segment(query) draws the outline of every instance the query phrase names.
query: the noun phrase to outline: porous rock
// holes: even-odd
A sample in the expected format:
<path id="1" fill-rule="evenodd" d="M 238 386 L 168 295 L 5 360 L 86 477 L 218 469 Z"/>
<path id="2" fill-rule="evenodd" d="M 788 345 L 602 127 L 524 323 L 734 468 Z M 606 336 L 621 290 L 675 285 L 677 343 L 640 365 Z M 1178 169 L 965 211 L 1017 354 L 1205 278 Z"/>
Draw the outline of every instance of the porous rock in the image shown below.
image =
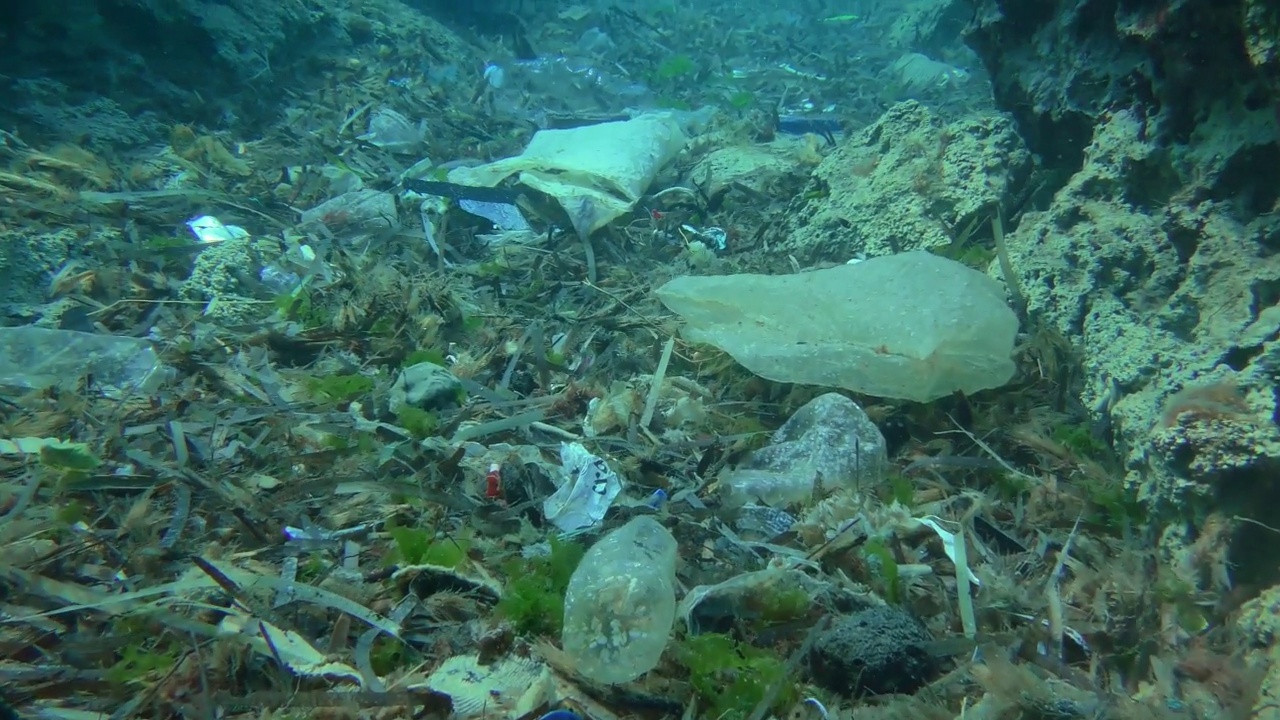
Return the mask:
<path id="1" fill-rule="evenodd" d="M 389 403 L 393 412 L 406 405 L 428 410 L 440 407 L 454 398 L 461 385 L 459 380 L 446 368 L 431 362 L 422 362 L 407 367 L 403 370 L 390 390 Z"/>
<path id="2" fill-rule="evenodd" d="M 824 688 L 850 697 L 865 694 L 911 693 L 923 686 L 938 669 L 937 661 L 924 646 L 934 639 L 921 622 L 902 608 L 887 605 L 872 608 L 836 619 L 830 628 L 818 637 L 811 652 L 812 669 L 815 681 Z"/>

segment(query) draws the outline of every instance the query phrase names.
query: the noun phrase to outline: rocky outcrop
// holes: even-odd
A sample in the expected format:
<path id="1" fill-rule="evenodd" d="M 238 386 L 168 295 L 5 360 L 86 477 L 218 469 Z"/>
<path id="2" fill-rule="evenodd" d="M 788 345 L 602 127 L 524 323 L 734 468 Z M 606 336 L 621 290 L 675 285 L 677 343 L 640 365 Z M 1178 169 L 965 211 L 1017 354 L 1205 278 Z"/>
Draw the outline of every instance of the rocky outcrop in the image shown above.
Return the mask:
<path id="1" fill-rule="evenodd" d="M 1113 113 L 1127 109 L 1138 121 L 1136 139 L 1168 144 L 1194 144 L 1226 114 L 1240 116 L 1261 111 L 1274 120 L 1280 76 L 1276 45 L 1280 14 L 1274 3 L 1250 0 L 982 0 L 966 37 L 991 74 L 997 103 L 1014 116 L 1026 141 L 1048 166 L 1073 171 L 1083 166 L 1083 153 L 1097 125 Z M 1256 143 L 1256 137 L 1236 137 L 1236 150 Z M 1248 163 L 1251 159 L 1227 157 L 1222 162 Z M 1274 153 L 1274 129 L 1269 140 Z"/>
<path id="2" fill-rule="evenodd" d="M 771 250 L 805 264 L 833 260 L 842 262 L 855 257 L 871 257 L 918 249 L 938 249 L 952 244 L 989 218 L 995 207 L 1011 204 L 1031 173 L 1031 158 L 1006 116 L 976 115 L 949 122 L 914 100 L 892 106 L 880 119 L 836 148 L 816 169 L 809 186 L 793 203 L 784 223 L 785 237 Z"/>
<path id="3" fill-rule="evenodd" d="M 1211 523 L 1230 528 L 1210 570 L 1179 562 L 1170 563 L 1182 580 L 1199 591 L 1222 592 L 1233 583 L 1274 583 L 1274 563 L 1264 569 L 1256 560 L 1256 540 L 1246 541 L 1247 528 L 1280 522 L 1271 478 L 1280 464 L 1280 372 L 1280 206 L 1279 142 L 1280 58 L 1276 57 L 1280 11 L 1274 3 L 1251 0 L 982 0 L 967 38 L 990 72 L 998 105 L 1010 114 L 1036 159 L 1047 190 L 1017 216 L 1007 242 L 1034 320 L 1060 330 L 1081 348 L 1088 380 L 1084 404 L 1110 417 L 1129 470 L 1126 479 L 1165 529 L 1160 547 L 1164 558 L 1190 557 Z"/>

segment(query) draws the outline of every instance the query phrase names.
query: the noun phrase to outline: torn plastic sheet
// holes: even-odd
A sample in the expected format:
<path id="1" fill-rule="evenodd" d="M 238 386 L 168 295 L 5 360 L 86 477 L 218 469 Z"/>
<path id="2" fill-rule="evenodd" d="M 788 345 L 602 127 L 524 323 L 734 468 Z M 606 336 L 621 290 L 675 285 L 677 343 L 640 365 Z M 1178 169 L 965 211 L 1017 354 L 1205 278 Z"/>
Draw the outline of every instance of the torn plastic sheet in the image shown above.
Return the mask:
<path id="1" fill-rule="evenodd" d="M 1063 626 L 1062 631 L 1065 638 L 1075 644 L 1079 652 L 1087 656 L 1091 656 L 1093 651 L 1082 633 L 1068 626 Z M 1046 631 L 1051 629 L 1051 622 L 1046 618 L 1038 618 L 1034 616 L 1020 613 L 1010 613 L 1015 617 L 1031 622 L 1038 622 Z M 1051 654 L 1043 641 L 1038 641 L 1037 646 L 1037 652 L 1044 657 Z"/>
<path id="2" fill-rule="evenodd" d="M 386 692 L 386 685 L 373 669 L 371 655 L 374 643 L 380 634 L 380 630 L 376 628 L 370 628 L 363 633 L 357 642 L 354 654 L 357 666 L 367 688 L 375 692 Z M 419 600 L 417 596 L 411 592 L 401 599 L 390 614 L 389 619 L 402 626 L 408 618 L 418 606 Z"/>
<path id="3" fill-rule="evenodd" d="M 211 565 L 246 592 L 292 591 L 295 600 L 344 613 L 397 639 L 402 639 L 400 623 L 393 621 L 349 598 L 326 589 L 303 583 L 286 583 L 277 576 L 262 575 L 224 561 L 209 561 Z M 211 577 L 197 567 L 192 567 L 175 582 L 146 589 L 146 595 L 172 593 L 180 595 L 218 585 Z"/>
<path id="4" fill-rule="evenodd" d="M 781 132 L 793 135 L 815 134 L 822 137 L 833 136 L 843 132 L 843 126 L 839 118 L 827 115 L 817 115 L 811 116 L 782 114 L 777 118 L 777 129 Z"/>
<path id="5" fill-rule="evenodd" d="M 233 225 L 225 225 L 216 217 L 205 215 L 190 220 L 186 223 L 199 242 L 203 244 L 214 244 L 236 239 L 243 239 L 249 237 L 249 233 L 241 227 Z"/>
<path id="6" fill-rule="evenodd" d="M 120 398 L 138 395 L 148 395 L 157 391 L 169 375 L 148 339 L 129 336 L 115 336 L 74 330 L 26 326 L 0 327 L 0 386 L 28 390 L 42 390 L 78 382 L 84 375 L 92 375 L 94 390 L 108 397 Z"/>
<path id="7" fill-rule="evenodd" d="M 829 712 L 823 703 L 818 699 L 814 697 L 808 697 L 800 705 L 813 708 L 816 714 L 823 720 L 828 720 L 830 716 Z"/>
<path id="8" fill-rule="evenodd" d="M 756 533 L 767 539 L 772 539 L 788 531 L 796 522 L 795 517 L 780 509 L 762 505 L 751 504 L 741 507 L 736 523 L 736 529 L 740 532 Z"/>
<path id="9" fill-rule="evenodd" d="M 786 558 L 792 561 L 818 570 L 821 566 L 815 561 L 809 558 L 805 550 L 789 547 L 768 542 L 745 540 L 725 524 L 720 523 L 717 529 L 723 537 L 736 546 L 753 551 L 761 549 L 778 556 Z"/>
<path id="10" fill-rule="evenodd" d="M 470 200 L 489 203 L 512 204 L 516 201 L 519 195 L 518 191 L 506 188 L 488 187 L 475 187 L 449 182 L 408 178 L 403 181 L 404 189 L 415 193 L 442 197 L 457 201 Z"/>
<path id="11" fill-rule="evenodd" d="M 545 235 L 538 233 L 531 229 L 514 231 L 499 231 L 489 234 L 477 234 L 476 239 L 488 247 L 519 246 L 532 246 L 544 239 Z"/>
<path id="12" fill-rule="evenodd" d="M 955 564 L 955 535 L 941 527 L 942 520 L 934 516 L 925 516 L 914 519 L 925 525 L 934 531 L 942 541 L 945 553 L 951 561 Z M 966 569 L 969 581 L 976 587 L 981 587 L 981 582 L 967 566 Z"/>
<path id="13" fill-rule="evenodd" d="M 374 233 L 398 228 L 400 223 L 395 197 L 392 193 L 368 189 L 361 189 L 335 196 L 301 213 L 299 222 L 303 225 L 324 225 L 331 230 L 338 228 L 348 231 Z"/>
<path id="14" fill-rule="evenodd" d="M 546 127 L 550 125 L 546 115 L 607 114 L 627 116 L 626 108 L 654 105 L 657 99 L 654 91 L 621 73 L 611 72 L 606 64 L 602 70 L 592 59 L 577 52 L 566 54 L 548 55 L 510 62 L 492 63 L 504 71 L 502 86 L 493 90 L 494 105 L 498 113 L 532 121 Z M 541 98 L 536 109 L 531 111 L 529 97 Z"/>
<path id="15" fill-rule="evenodd" d="M 447 201 L 439 196 L 430 196 L 424 199 L 420 207 L 420 216 L 424 237 L 432 251 L 439 257 L 445 266 L 453 266 L 452 262 L 445 257 L 441 247 L 435 236 L 436 222 L 447 209 Z"/>
<path id="16" fill-rule="evenodd" d="M 580 443 L 561 443 L 561 462 L 564 479 L 557 491 L 545 500 L 543 506 L 544 516 L 563 533 L 576 533 L 590 528 L 602 520 L 622 488 L 621 481 L 603 459 L 590 453 Z"/>
<path id="17" fill-rule="evenodd" d="M 764 569 L 736 575 L 713 585 L 698 585 L 689 590 L 680 603 L 677 611 L 691 634 L 696 635 L 711 631 L 724 620 L 735 617 L 742 617 L 754 612 L 761 598 L 770 597 L 779 592 L 801 591 L 814 604 L 831 590 L 832 583 L 809 576 L 799 564 L 793 564 L 784 559 L 774 557 Z"/>
<path id="18" fill-rule="evenodd" d="M 507 231 L 518 231 L 531 230 L 530 226 L 516 205 L 464 199 L 458 202 L 459 207 L 470 214 L 489 220 L 500 230 Z"/>
<path id="19" fill-rule="evenodd" d="M 65 464 L 59 464 L 55 461 L 50 462 L 49 458 L 65 457 L 78 460 L 82 457 L 86 462 L 99 463 L 93 456 L 87 444 L 59 440 L 54 438 L 34 437 L 21 437 L 17 438 L 0 438 L 0 455 L 39 455 L 43 461 L 56 467 L 70 467 Z M 70 469 L 90 469 L 85 467 L 73 467 Z"/>
<path id="20" fill-rule="evenodd" d="M 420 121 L 415 125 L 403 115 L 389 108 L 379 108 L 370 117 L 367 133 L 357 138 L 380 148 L 396 154 L 415 154 L 422 145 L 427 135 L 426 121 Z"/>
<path id="21" fill-rule="evenodd" d="M 493 188 L 473 187 L 450 182 L 426 180 L 414 178 L 406 178 L 403 182 L 404 189 L 415 193 L 445 198 L 455 201 L 462 210 L 490 221 L 501 231 L 527 230 L 531 227 L 515 203 L 519 195 L 517 191 L 504 188 Z"/>

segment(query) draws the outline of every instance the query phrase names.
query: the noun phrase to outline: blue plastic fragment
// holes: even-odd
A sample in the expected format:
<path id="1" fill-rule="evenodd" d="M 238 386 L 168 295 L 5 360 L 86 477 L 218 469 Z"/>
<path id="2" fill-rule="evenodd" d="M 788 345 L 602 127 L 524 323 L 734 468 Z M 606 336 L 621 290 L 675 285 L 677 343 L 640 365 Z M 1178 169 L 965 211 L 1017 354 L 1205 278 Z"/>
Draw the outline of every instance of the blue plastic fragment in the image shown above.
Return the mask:
<path id="1" fill-rule="evenodd" d="M 812 697 L 804 699 L 803 703 L 815 708 L 822 720 L 828 720 L 829 716 L 829 712 L 823 703 L 819 699 Z"/>
<path id="2" fill-rule="evenodd" d="M 659 488 L 652 493 L 645 504 L 654 509 L 658 509 L 664 505 L 668 498 L 667 494 L 663 489 Z"/>

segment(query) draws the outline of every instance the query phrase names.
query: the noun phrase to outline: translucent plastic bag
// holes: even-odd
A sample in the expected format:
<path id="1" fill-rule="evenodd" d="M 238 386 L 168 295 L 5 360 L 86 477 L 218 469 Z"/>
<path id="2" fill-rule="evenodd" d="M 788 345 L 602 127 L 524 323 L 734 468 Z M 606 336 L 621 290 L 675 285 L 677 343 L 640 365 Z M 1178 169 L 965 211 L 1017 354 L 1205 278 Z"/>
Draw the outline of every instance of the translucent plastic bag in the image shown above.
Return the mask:
<path id="1" fill-rule="evenodd" d="M 649 88 L 620 76 L 601 71 L 590 59 L 565 56 L 555 56 L 494 66 L 489 75 L 498 112 L 536 120 L 542 114 L 577 114 L 620 113 L 630 108 L 653 107 L 657 97 Z"/>
<path id="2" fill-rule="evenodd" d="M 123 337 L 33 326 L 0 328 L 0 386 L 32 390 L 75 384 L 87 376 L 92 378 L 94 388 L 110 396 L 122 396 L 136 393 L 147 394 L 155 391 L 163 379 L 162 367 L 150 342 L 142 338 Z"/>
<path id="3" fill-rule="evenodd" d="M 929 402 L 959 391 L 969 394 L 1004 385 L 1014 374 L 1012 351 L 1020 322 L 1006 301 L 1004 287 L 989 276 L 964 265 L 923 251 L 913 251 L 810 272 L 773 276 L 752 274 L 677 277 L 657 290 L 658 299 L 685 319 L 684 338 L 721 348 L 754 373 L 773 381 L 843 388 L 871 396 Z"/>

